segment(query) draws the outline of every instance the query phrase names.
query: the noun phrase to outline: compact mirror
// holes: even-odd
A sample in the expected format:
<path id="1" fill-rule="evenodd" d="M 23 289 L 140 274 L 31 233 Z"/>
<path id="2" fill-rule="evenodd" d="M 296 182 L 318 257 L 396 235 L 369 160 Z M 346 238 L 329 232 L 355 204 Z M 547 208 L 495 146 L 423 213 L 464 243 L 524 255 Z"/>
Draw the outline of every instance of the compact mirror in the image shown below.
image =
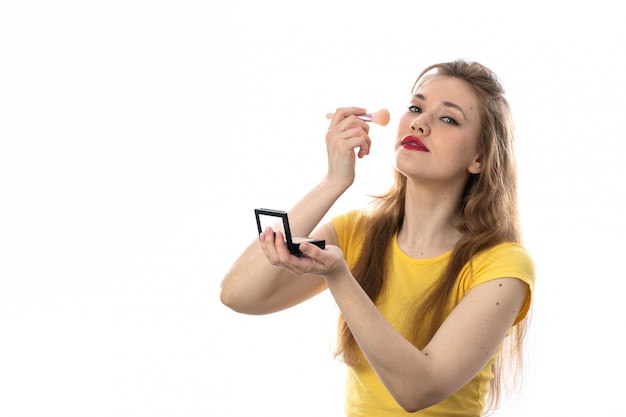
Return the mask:
<path id="1" fill-rule="evenodd" d="M 290 253 L 297 256 L 303 256 L 299 249 L 300 243 L 305 242 L 311 243 L 323 249 L 325 248 L 325 241 L 323 240 L 306 237 L 292 237 L 289 224 L 287 212 L 283 211 L 269 209 L 257 208 L 255 211 L 256 220 L 259 234 L 263 232 L 269 225 L 275 232 L 280 231 L 285 238 L 286 245 Z"/>

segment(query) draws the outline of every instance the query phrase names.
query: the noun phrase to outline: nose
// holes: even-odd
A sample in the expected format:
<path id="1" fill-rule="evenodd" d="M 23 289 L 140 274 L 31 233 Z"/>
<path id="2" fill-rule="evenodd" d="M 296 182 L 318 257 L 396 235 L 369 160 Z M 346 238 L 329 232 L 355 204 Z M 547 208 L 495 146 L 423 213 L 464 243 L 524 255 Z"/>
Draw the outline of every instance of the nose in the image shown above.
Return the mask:
<path id="1" fill-rule="evenodd" d="M 412 131 L 423 136 L 427 136 L 430 132 L 429 123 L 422 113 L 414 118 L 410 124 L 410 127 Z"/>

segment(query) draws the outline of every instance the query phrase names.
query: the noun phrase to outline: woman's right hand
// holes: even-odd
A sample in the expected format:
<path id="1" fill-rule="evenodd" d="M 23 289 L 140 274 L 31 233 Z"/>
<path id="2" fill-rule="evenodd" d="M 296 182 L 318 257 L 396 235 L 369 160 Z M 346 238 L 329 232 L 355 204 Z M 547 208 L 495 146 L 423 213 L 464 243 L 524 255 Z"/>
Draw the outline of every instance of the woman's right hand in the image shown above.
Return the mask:
<path id="1" fill-rule="evenodd" d="M 371 142 L 369 135 L 369 124 L 357 117 L 366 113 L 366 109 L 355 107 L 347 107 L 345 108 L 338 108 L 333 115 L 329 128 L 326 135 L 326 142 L 328 157 L 328 171 L 327 180 L 341 184 L 347 188 L 353 183 L 355 176 L 355 171 L 356 157 L 361 158 L 368 154 L 370 150 Z M 358 148 L 358 152 L 354 151 Z"/>

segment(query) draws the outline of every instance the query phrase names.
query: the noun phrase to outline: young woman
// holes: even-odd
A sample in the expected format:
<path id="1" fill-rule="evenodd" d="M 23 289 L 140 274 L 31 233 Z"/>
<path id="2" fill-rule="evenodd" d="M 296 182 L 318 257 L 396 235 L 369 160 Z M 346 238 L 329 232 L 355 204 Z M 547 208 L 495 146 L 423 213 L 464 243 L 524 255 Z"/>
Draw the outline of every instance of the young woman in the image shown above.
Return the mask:
<path id="1" fill-rule="evenodd" d="M 324 179 L 289 211 L 292 233 L 326 240 L 326 250 L 307 243 L 300 245 L 305 257 L 291 256 L 280 233 L 269 228 L 243 252 L 222 282 L 221 301 L 236 311 L 251 314 L 267 314 L 288 308 L 329 289 L 341 312 L 338 333 L 338 355 L 348 364 L 345 412 L 350 417 L 386 417 L 414 415 L 427 416 L 478 416 L 497 405 L 504 359 L 519 357 L 535 278 L 533 261 L 521 244 L 518 220 L 512 118 L 499 78 L 481 64 L 461 60 L 428 66 L 415 81 L 406 113 L 400 119 L 395 147 L 395 182 L 387 193 L 377 198 L 372 208 L 351 211 L 317 227 L 324 215 L 354 180 L 356 160 L 370 153 L 369 125 L 358 117 L 366 112 L 364 108 L 337 108 L 327 133 L 328 171 Z"/>

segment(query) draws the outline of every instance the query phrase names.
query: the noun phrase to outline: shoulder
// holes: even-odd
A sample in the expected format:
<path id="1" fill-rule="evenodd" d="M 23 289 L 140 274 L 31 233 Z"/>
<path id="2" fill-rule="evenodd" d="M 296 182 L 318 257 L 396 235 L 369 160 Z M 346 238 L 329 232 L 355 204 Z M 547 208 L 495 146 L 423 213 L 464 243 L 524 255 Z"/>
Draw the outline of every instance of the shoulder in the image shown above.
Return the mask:
<path id="1" fill-rule="evenodd" d="M 535 266 L 531 255 L 522 245 L 512 242 L 503 242 L 476 255 L 467 266 L 474 278 L 486 280 L 495 278 L 508 277 L 516 278 L 520 279 L 533 287 L 535 282 Z"/>
<path id="2" fill-rule="evenodd" d="M 336 227 L 338 226 L 343 228 L 353 226 L 360 223 L 368 218 L 370 214 L 367 210 L 363 209 L 355 209 L 339 215 L 332 218 L 332 222 Z"/>
<path id="3" fill-rule="evenodd" d="M 352 265 L 359 257 L 368 227 L 367 226 L 371 215 L 366 209 L 356 209 L 337 216 L 332 219 L 332 223 L 335 229 L 338 245 L 342 250 L 349 264 Z"/>
<path id="4" fill-rule="evenodd" d="M 362 236 L 367 228 L 367 224 L 368 220 L 371 216 L 367 210 L 363 209 L 356 209 L 337 216 L 332 219 L 332 223 L 334 226 L 340 243 L 343 239 L 356 235 Z"/>
<path id="5" fill-rule="evenodd" d="M 529 252 L 521 244 L 510 242 L 505 242 L 488 249 L 474 256 L 470 262 L 465 266 L 460 276 L 460 290 L 465 294 L 471 289 L 480 285 L 497 279 L 506 278 L 513 278 L 526 284 L 528 291 L 524 305 L 516 322 L 526 315 L 530 307 L 533 292 L 535 284 L 535 268 L 533 260 Z"/>

